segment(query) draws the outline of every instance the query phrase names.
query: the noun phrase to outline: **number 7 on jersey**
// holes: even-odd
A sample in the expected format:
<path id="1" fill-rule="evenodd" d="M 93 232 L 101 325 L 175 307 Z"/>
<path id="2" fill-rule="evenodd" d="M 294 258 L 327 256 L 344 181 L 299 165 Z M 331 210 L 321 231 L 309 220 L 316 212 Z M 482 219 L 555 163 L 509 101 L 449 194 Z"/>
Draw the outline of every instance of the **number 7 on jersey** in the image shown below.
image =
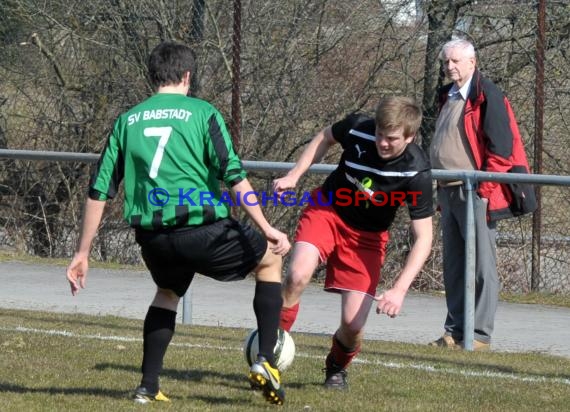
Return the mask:
<path id="1" fill-rule="evenodd" d="M 149 127 L 145 128 L 143 132 L 145 137 L 160 137 L 155 154 L 153 158 L 149 175 L 152 178 L 156 178 L 158 174 L 158 170 L 163 157 L 165 147 L 169 139 L 172 132 L 172 127 L 169 126 L 165 127 Z"/>

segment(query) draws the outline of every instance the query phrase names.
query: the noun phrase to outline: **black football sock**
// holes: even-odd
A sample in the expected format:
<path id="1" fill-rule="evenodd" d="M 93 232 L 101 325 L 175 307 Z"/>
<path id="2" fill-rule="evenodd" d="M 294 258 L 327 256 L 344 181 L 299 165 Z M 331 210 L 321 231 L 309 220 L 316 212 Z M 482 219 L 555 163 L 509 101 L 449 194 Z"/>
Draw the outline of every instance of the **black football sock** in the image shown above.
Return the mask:
<path id="1" fill-rule="evenodd" d="M 166 309 L 150 306 L 147 313 L 144 323 L 143 334 L 143 351 L 142 374 L 141 386 L 145 388 L 151 393 L 157 393 L 159 389 L 159 376 L 162 370 L 164 356 L 175 330 L 176 312 Z"/>
<path id="2" fill-rule="evenodd" d="M 259 354 L 265 357 L 272 366 L 275 367 L 275 362 L 273 350 L 276 344 L 277 338 L 277 330 L 279 326 L 280 313 L 282 305 L 281 286 L 281 282 L 271 282 L 257 281 L 253 303 L 254 310 L 257 320 L 259 344 Z"/>

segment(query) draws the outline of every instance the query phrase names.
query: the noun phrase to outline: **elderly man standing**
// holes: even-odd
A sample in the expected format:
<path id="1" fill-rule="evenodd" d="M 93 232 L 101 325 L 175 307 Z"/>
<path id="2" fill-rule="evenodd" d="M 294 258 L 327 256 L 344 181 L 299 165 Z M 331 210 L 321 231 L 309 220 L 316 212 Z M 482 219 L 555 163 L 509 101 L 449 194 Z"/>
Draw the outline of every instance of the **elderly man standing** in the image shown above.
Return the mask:
<path id="1" fill-rule="evenodd" d="M 435 169 L 460 170 L 479 170 L 493 172 L 518 171 L 514 164 L 527 164 L 524 151 L 519 144 L 513 145 L 513 141 L 520 142 L 520 136 L 510 104 L 499 88 L 491 81 L 483 76 L 477 68 L 474 46 L 467 40 L 458 39 L 450 41 L 443 46 L 441 55 L 446 75 L 452 82 L 440 90 L 439 97 L 440 111 L 430 149 L 431 166 Z M 496 220 L 513 216 L 511 205 L 513 198 L 507 186 L 494 182 L 480 182 L 475 193 L 476 269 L 475 304 L 475 325 L 473 346 L 475 350 L 489 350 L 500 288 L 496 263 Z M 444 327 L 444 335 L 429 345 L 441 347 L 456 348 L 463 347 L 465 247 L 465 197 L 461 181 L 438 181 L 438 201 L 441 211 L 441 225 L 443 233 L 443 274 L 448 312 Z M 523 158 L 521 163 L 512 159 Z"/>

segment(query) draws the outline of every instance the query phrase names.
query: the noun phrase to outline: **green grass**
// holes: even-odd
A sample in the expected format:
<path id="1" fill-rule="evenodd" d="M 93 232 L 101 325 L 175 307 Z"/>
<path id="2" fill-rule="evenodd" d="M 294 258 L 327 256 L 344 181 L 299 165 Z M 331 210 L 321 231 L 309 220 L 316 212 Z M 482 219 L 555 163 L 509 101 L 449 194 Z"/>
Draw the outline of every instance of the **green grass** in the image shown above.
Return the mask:
<path id="1" fill-rule="evenodd" d="M 267 405 L 260 395 L 251 391 L 245 377 L 248 369 L 241 350 L 242 342 L 248 331 L 241 329 L 180 325 L 166 356 L 160 387 L 174 400 L 171 405 L 154 404 L 143 407 L 133 404 L 128 398 L 140 379 L 142 320 L 0 309 L 0 391 L 2 395 L 0 410 L 13 411 L 132 411 L 141 410 L 228 411 L 274 410 L 287 411 L 439 411 L 443 410 L 474 411 L 557 411 L 568 410 L 570 395 L 570 359 L 530 353 L 479 353 L 445 350 L 426 346 L 366 340 L 360 358 L 349 369 L 350 391 L 325 391 L 321 386 L 323 379 L 322 367 L 331 339 L 327 336 L 292 333 L 298 349 L 294 364 L 283 374 L 287 392 L 286 404 L 282 407 Z"/>
<path id="2" fill-rule="evenodd" d="M 531 304 L 538 304 L 556 306 L 565 307 L 570 308 L 570 294 L 560 294 L 536 292 L 530 292 L 525 294 L 501 293 L 501 300 L 512 303 Z"/>
<path id="3" fill-rule="evenodd" d="M 20 262 L 39 265 L 60 266 L 67 267 L 71 260 L 71 256 L 69 259 L 61 258 L 47 258 L 21 253 L 14 251 L 4 250 L 0 249 L 0 263 L 7 262 Z M 93 268 L 104 268 L 114 270 L 134 270 L 138 271 L 147 269 L 144 265 L 131 265 L 112 262 L 103 262 L 92 259 L 90 259 L 89 265 Z"/>

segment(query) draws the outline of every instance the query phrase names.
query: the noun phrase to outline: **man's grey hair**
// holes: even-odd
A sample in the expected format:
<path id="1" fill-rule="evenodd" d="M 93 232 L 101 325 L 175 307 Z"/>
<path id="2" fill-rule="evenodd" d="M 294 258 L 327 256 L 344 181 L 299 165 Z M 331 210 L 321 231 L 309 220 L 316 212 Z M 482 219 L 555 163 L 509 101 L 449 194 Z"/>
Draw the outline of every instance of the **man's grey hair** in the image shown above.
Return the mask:
<path id="1" fill-rule="evenodd" d="M 458 48 L 463 50 L 465 54 L 465 57 L 472 58 L 476 58 L 475 48 L 471 42 L 467 40 L 463 39 L 453 39 L 444 44 L 440 53 L 439 57 L 443 60 L 448 51 L 452 49 Z"/>

